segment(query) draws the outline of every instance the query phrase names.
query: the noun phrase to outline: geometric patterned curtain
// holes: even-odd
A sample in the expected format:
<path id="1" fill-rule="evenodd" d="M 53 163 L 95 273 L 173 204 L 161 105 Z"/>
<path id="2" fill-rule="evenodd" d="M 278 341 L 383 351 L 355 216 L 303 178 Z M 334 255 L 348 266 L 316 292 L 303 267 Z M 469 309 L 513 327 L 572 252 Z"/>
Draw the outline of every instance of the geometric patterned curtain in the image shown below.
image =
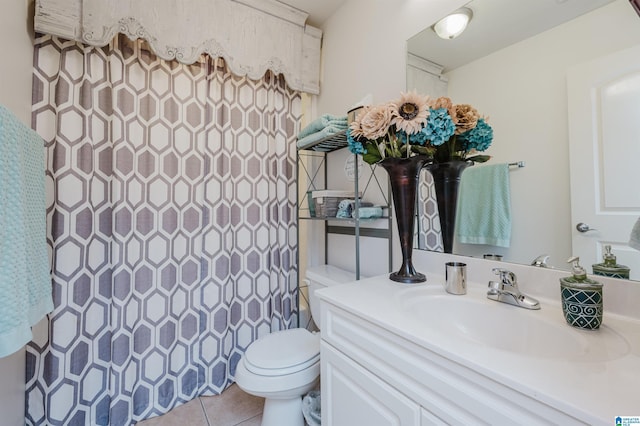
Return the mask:
<path id="1" fill-rule="evenodd" d="M 430 172 L 423 168 L 420 174 L 418 190 L 417 213 L 417 248 L 426 250 L 443 252 L 444 248 L 436 196 L 434 183 Z"/>
<path id="2" fill-rule="evenodd" d="M 105 48 L 96 48 L 43 35 L 35 41 L 32 127 L 46 140 L 48 245 L 51 251 L 55 310 L 51 313 L 47 336 L 33 341 L 27 348 L 26 424 L 67 425 L 126 425 L 161 414 L 200 395 L 216 395 L 232 383 L 237 362 L 248 345 L 263 334 L 297 325 L 297 287 L 295 199 L 295 129 L 300 128 L 301 94 L 286 87 L 284 79 L 269 72 L 258 82 L 234 76 L 227 70 L 223 60 L 203 56 L 199 62 L 189 65 L 160 60 L 140 41 L 132 41 L 121 35 Z"/>

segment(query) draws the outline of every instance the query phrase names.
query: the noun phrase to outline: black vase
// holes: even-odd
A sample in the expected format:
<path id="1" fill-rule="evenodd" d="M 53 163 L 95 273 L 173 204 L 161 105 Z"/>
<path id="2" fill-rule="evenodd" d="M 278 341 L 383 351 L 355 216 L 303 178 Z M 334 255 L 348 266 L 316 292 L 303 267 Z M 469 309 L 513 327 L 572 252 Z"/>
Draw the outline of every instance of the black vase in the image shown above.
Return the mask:
<path id="1" fill-rule="evenodd" d="M 415 220 L 415 213 L 418 182 L 420 171 L 431 159 L 430 157 L 420 155 L 407 158 L 387 158 L 378 163 L 385 169 L 389 175 L 402 256 L 402 266 L 398 271 L 390 274 L 389 278 L 394 281 L 404 283 L 418 283 L 426 281 L 425 275 L 416 271 L 412 263 L 412 255 Z"/>
<path id="2" fill-rule="evenodd" d="M 436 195 L 444 249 L 444 253 L 452 253 L 456 215 L 457 201 L 460 180 L 463 171 L 474 163 L 461 160 L 453 160 L 451 161 L 427 164 L 426 168 L 432 174 Z"/>

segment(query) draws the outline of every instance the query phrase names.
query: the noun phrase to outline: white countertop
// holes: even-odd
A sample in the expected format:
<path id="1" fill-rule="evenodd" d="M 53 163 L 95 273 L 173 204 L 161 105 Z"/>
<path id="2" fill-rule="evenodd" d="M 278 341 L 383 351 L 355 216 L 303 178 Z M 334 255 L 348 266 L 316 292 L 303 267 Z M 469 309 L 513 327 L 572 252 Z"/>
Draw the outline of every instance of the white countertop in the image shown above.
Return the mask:
<path id="1" fill-rule="evenodd" d="M 566 324 L 558 301 L 540 299 L 541 310 L 533 311 L 486 299 L 486 283 L 469 282 L 467 295 L 457 296 L 446 293 L 441 285 L 443 277 L 429 274 L 427 283 L 414 285 L 401 284 L 390 281 L 387 274 L 347 284 L 331 287 L 316 292 L 317 297 L 365 319 L 401 337 L 444 356 L 453 361 L 471 368 L 483 375 L 591 424 L 614 424 L 615 416 L 640 416 L 640 320 L 604 312 L 603 326 L 598 330 L 582 330 Z M 491 318 L 476 318 L 476 326 L 499 327 L 506 330 L 505 339 L 512 333 L 526 333 L 527 330 L 509 329 L 508 324 L 526 324 L 528 314 L 532 321 L 542 320 L 553 327 L 567 327 L 569 337 L 585 344 L 586 350 L 571 358 L 555 354 L 552 347 L 546 355 L 546 348 L 536 348 L 536 355 L 520 353 L 477 342 L 450 331 L 448 324 L 426 323 L 415 308 L 430 298 L 444 298 L 453 302 L 487 304 L 486 308 L 491 310 Z M 519 315 L 518 321 L 509 322 L 513 315 Z M 406 309 L 407 303 L 413 304 L 413 309 Z"/>

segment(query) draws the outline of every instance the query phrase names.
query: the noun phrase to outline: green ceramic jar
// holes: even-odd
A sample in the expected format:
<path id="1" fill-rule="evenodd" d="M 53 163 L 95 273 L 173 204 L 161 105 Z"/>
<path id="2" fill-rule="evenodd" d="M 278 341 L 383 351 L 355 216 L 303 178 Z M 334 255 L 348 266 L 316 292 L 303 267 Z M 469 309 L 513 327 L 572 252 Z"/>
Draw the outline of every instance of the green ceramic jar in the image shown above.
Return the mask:
<path id="1" fill-rule="evenodd" d="M 605 253 L 603 256 L 603 263 L 596 264 L 592 265 L 593 272 L 595 275 L 606 276 L 614 278 L 629 279 L 630 272 L 630 268 L 624 265 L 617 264 L 616 257 L 611 251 L 611 245 L 605 245 Z"/>
<path id="2" fill-rule="evenodd" d="M 602 323 L 603 315 L 603 288 L 602 284 L 594 280 L 587 278 L 585 270 L 578 263 L 579 258 L 575 257 L 568 260 L 574 263 L 573 270 L 573 276 L 560 278 L 562 307 L 565 319 L 569 325 L 580 328 L 587 329 L 598 329 Z"/>

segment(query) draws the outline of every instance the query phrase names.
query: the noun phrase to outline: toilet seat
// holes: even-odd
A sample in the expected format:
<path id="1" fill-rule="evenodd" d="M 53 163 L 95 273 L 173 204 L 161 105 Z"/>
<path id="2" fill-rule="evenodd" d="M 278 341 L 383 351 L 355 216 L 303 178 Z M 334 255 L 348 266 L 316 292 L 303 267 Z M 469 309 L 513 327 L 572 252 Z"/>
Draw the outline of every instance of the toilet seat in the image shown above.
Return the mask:
<path id="1" fill-rule="evenodd" d="M 243 358 L 246 369 L 252 373 L 263 376 L 279 376 L 296 373 L 310 367 L 319 361 L 320 355 L 320 336 L 301 328 L 275 332 L 261 338 L 252 343 L 247 349 Z"/>

